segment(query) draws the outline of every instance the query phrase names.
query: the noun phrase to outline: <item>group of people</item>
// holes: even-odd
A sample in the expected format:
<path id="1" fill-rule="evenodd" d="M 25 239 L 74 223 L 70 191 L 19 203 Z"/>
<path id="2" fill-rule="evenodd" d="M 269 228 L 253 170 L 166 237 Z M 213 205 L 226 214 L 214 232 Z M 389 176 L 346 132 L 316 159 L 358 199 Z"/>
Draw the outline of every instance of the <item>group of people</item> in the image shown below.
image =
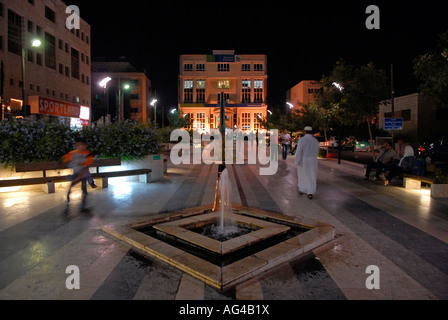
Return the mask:
<path id="1" fill-rule="evenodd" d="M 308 126 L 304 128 L 305 135 L 298 140 L 295 159 L 295 164 L 297 165 L 298 179 L 298 190 L 299 194 L 307 194 L 309 199 L 313 199 L 313 195 L 315 194 L 317 185 L 317 173 L 318 165 L 317 156 L 320 148 L 318 140 L 313 136 L 311 127 Z M 393 149 L 391 142 L 387 142 L 378 148 L 380 152 L 377 158 L 366 166 L 365 179 L 369 181 L 372 168 L 377 169 L 373 180 L 381 180 L 387 186 L 393 178 L 403 173 L 411 173 L 417 159 L 414 154 L 412 146 L 406 146 L 402 157 Z M 280 137 L 282 144 L 282 155 L 284 160 L 286 160 L 289 146 L 291 142 L 291 137 L 286 129 Z"/>
<path id="2" fill-rule="evenodd" d="M 306 194 L 309 199 L 313 199 L 315 193 L 317 188 L 317 180 L 318 162 L 317 158 L 320 148 L 318 140 L 313 135 L 313 128 L 307 125 L 304 129 L 305 135 L 298 140 L 295 157 L 295 164 L 297 165 L 298 183 L 298 190 L 299 194 Z M 403 157 L 400 157 L 397 152 L 393 149 L 390 142 L 387 142 L 380 147 L 380 153 L 377 159 L 367 165 L 365 175 L 366 180 L 370 179 L 371 169 L 376 168 L 374 179 L 379 180 L 382 173 L 388 172 L 383 176 L 382 180 L 386 186 L 396 176 L 404 172 L 411 172 L 416 159 L 412 146 L 406 146 Z M 76 145 L 76 149 L 72 151 L 63 157 L 63 162 L 73 169 L 72 181 L 67 194 L 67 212 L 72 187 L 81 182 L 82 196 L 81 210 L 86 212 L 87 186 L 88 182 L 92 188 L 97 188 L 88 168 L 94 161 L 93 156 L 87 148 L 87 143 L 83 140 L 79 140 Z M 291 137 L 286 129 L 280 137 L 282 144 L 282 154 L 283 160 L 286 160 L 289 146 L 291 142 Z"/>
<path id="3" fill-rule="evenodd" d="M 396 151 L 392 147 L 391 142 L 386 142 L 379 148 L 380 152 L 379 156 L 375 160 L 371 162 L 366 166 L 365 179 L 368 180 L 370 179 L 370 175 L 372 168 L 376 168 L 376 172 L 374 176 L 374 180 L 383 180 L 384 185 L 388 185 L 393 178 L 399 175 L 404 172 L 411 173 L 413 169 L 416 159 L 412 146 L 406 146 L 404 152 L 403 157 L 400 157 Z"/>

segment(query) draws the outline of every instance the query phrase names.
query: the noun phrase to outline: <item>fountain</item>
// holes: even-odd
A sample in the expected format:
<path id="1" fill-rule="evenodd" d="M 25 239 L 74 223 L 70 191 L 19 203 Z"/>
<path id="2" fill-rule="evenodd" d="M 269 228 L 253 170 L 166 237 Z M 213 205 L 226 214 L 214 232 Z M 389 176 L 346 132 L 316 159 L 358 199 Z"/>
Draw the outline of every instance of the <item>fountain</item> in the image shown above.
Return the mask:
<path id="1" fill-rule="evenodd" d="M 317 220 L 301 218 L 230 203 L 230 179 L 226 165 L 223 163 L 218 165 L 218 174 L 213 209 L 205 206 L 184 209 L 177 212 L 165 213 L 140 221 L 129 224 L 118 224 L 105 226 L 100 229 L 106 233 L 130 245 L 141 253 L 165 262 L 221 291 L 226 291 L 241 283 L 261 274 L 279 265 L 290 261 L 333 239 L 335 235 L 333 227 Z M 221 120 L 225 110 L 221 102 Z M 221 123 L 221 133 L 225 132 Z M 223 160 L 225 146 L 223 146 Z"/>

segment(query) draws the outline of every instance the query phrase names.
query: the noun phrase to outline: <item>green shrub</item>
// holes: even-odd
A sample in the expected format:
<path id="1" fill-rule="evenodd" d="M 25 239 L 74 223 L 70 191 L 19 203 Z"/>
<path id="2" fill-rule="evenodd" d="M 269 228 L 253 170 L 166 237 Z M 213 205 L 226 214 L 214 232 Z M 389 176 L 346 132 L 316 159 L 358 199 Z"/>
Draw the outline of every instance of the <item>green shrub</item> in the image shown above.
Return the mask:
<path id="1" fill-rule="evenodd" d="M 74 149 L 77 138 L 84 138 L 89 143 L 89 148 L 97 158 L 120 158 L 125 161 L 138 160 L 147 155 L 160 153 L 161 144 L 161 134 L 151 125 L 138 123 L 130 121 L 116 122 L 102 126 L 86 127 L 79 131 L 72 130 L 69 125 L 47 120 L 32 120 L 26 119 L 20 122 L 14 121 L 0 121 L 0 161 L 4 166 L 11 167 L 18 163 L 26 163 L 46 161 L 59 161 L 63 155 Z"/>

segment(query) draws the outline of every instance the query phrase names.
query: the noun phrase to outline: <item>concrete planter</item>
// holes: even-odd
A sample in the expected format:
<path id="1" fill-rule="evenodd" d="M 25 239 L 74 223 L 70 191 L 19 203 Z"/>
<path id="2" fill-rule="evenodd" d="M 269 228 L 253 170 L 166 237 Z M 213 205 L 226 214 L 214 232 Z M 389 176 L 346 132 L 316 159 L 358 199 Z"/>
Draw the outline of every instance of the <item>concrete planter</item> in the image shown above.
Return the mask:
<path id="1" fill-rule="evenodd" d="M 431 184 L 431 197 L 436 198 L 448 198 L 448 184 Z"/>

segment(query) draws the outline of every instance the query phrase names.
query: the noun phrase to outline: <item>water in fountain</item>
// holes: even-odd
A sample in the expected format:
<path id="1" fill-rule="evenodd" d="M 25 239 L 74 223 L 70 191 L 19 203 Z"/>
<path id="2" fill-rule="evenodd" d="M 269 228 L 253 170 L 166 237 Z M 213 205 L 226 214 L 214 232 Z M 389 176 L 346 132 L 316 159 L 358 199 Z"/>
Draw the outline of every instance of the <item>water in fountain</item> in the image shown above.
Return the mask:
<path id="1" fill-rule="evenodd" d="M 223 241 L 227 240 L 245 233 L 251 232 L 246 229 L 242 228 L 235 224 L 228 218 L 226 218 L 228 213 L 232 213 L 232 209 L 230 199 L 230 181 L 227 169 L 225 169 L 221 172 L 218 184 L 218 189 L 217 191 L 220 197 L 219 212 L 219 220 L 216 225 L 213 225 L 205 230 L 204 234 L 218 240 Z"/>
<path id="2" fill-rule="evenodd" d="M 220 219 L 218 225 L 219 229 L 223 231 L 225 224 L 225 219 L 226 213 L 231 213 L 232 211 L 231 205 L 230 202 L 230 183 L 227 169 L 224 169 L 221 174 L 218 186 L 218 191 L 220 195 Z"/>

